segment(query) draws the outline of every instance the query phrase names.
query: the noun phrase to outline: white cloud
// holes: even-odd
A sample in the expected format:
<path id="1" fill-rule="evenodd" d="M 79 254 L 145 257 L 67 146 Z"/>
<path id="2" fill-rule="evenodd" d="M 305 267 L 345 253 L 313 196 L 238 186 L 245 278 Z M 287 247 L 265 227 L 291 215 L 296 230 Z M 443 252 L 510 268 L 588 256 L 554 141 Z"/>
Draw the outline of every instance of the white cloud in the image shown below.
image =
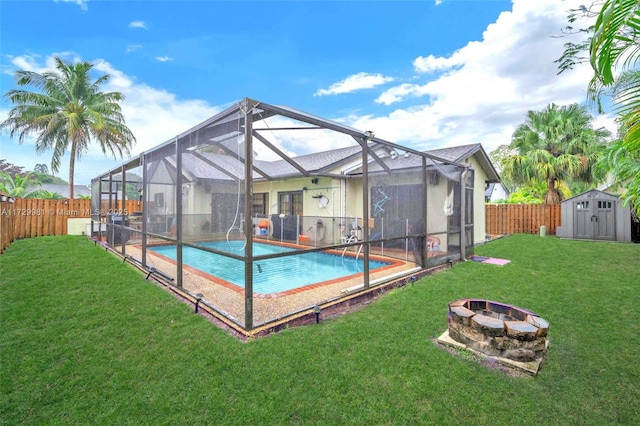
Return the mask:
<path id="1" fill-rule="evenodd" d="M 556 38 L 567 24 L 567 10 L 578 6 L 583 0 L 513 0 L 512 11 L 502 13 L 496 21 L 487 27 L 481 40 L 472 42 L 447 56 L 434 56 L 427 52 L 416 58 L 407 58 L 405 63 L 413 65 L 416 76 L 410 83 L 400 82 L 379 93 L 374 102 L 383 105 L 394 105 L 395 109 L 383 115 L 350 115 L 331 119 L 358 129 L 373 130 L 378 137 L 419 149 L 427 149 L 481 142 L 488 152 L 503 144 L 508 144 L 516 127 L 524 121 L 528 110 L 539 110 L 552 102 L 560 105 L 586 101 L 585 91 L 592 72 L 587 63 L 558 76 L 555 61 L 562 54 L 565 43 L 573 38 Z M 97 72 L 110 74 L 111 78 L 105 90 L 122 92 L 127 98 L 122 104 L 124 115 L 137 140 L 133 155 L 149 150 L 222 110 L 203 101 L 179 99 L 171 92 L 142 84 L 105 61 L 95 60 Z M 302 155 L 313 147 L 328 149 L 345 145 L 344 141 L 325 138 L 320 130 L 310 132 L 291 131 L 265 132 L 269 139 L 288 153 Z M 399 80 L 379 74 L 361 72 L 316 92 L 315 96 L 336 94 L 374 88 Z M 108 161 L 97 149 L 93 149 L 76 166 L 77 183 L 87 183 L 90 178 L 120 164 L 122 160 Z M 53 67 L 52 57 L 23 56 L 10 58 L 14 68 L 40 72 Z M 610 116 L 596 117 L 596 126 L 605 125 L 609 130 L 616 131 Z M 33 166 L 20 157 L 9 157 L 10 161 L 28 168 Z M 80 60 L 72 52 L 57 54 L 67 60 Z M 268 152 L 258 146 L 259 159 L 268 160 Z M 268 124 L 273 127 L 287 127 L 287 123 L 276 122 L 274 117 Z M 36 163 L 48 162 L 50 155 L 32 159 Z M 22 148 L 22 152 L 34 158 L 33 150 Z"/>
<path id="2" fill-rule="evenodd" d="M 463 62 L 459 55 L 454 55 L 448 58 L 438 57 L 433 56 L 435 55 L 429 55 L 426 57 L 421 56 L 415 59 L 413 63 L 415 72 L 426 73 L 439 70 L 448 69 L 462 64 Z"/>
<path id="3" fill-rule="evenodd" d="M 171 57 L 167 56 L 157 56 L 156 59 L 157 60 L 160 62 L 167 62 L 175 60 Z"/>
<path id="4" fill-rule="evenodd" d="M 129 53 L 134 52 L 143 48 L 143 46 L 141 45 L 128 45 L 126 49 L 126 52 Z"/>
<path id="5" fill-rule="evenodd" d="M 424 87 L 417 84 L 411 84 L 405 83 L 387 90 L 380 95 L 374 102 L 389 105 L 401 101 L 409 96 L 420 97 L 426 93 L 426 89 Z"/>
<path id="6" fill-rule="evenodd" d="M 55 3 L 59 2 L 66 3 L 73 3 L 78 5 L 83 11 L 87 11 L 88 9 L 88 0 L 54 0 Z"/>
<path id="7" fill-rule="evenodd" d="M 369 74 L 361 71 L 360 73 L 352 75 L 339 82 L 334 83 L 327 89 L 320 89 L 313 95 L 316 96 L 331 95 L 354 92 L 358 90 L 374 88 L 374 87 L 394 81 L 394 78 L 385 76 L 381 74 Z"/>
<path id="8" fill-rule="evenodd" d="M 164 90 L 137 83 L 135 79 L 114 68 L 111 64 L 103 60 L 93 61 L 95 69 L 104 74 L 108 74 L 112 77 L 104 87 L 104 91 L 117 91 L 125 94 L 125 101 L 121 103 L 123 113 L 129 126 L 138 140 L 132 154 L 137 154 L 150 149 L 206 119 L 216 114 L 220 109 L 210 105 L 201 100 L 178 100 L 174 94 Z"/>
<path id="9" fill-rule="evenodd" d="M 6 68 L 6 72 L 12 74 L 17 70 L 31 71 L 32 72 L 41 73 L 55 69 L 55 57 L 58 57 L 67 62 L 75 63 L 81 60 L 79 57 L 72 52 L 64 51 L 62 52 L 55 52 L 45 58 L 39 55 L 34 55 L 12 56 L 9 59 L 12 66 Z"/>
<path id="10" fill-rule="evenodd" d="M 102 59 L 88 61 L 94 64 L 95 76 L 107 74 L 111 75 L 109 80 L 101 90 L 121 92 L 126 98 L 121 104 L 126 123 L 138 140 L 130 153 L 136 155 L 152 148 L 179 134 L 219 112 L 220 108 L 210 105 L 206 101 L 196 99 L 184 100 L 178 99 L 173 93 L 136 82 L 135 78 L 127 75 Z M 123 159 L 113 160 L 106 156 L 94 145 L 90 145 L 90 149 L 75 166 L 77 184 L 88 184 L 91 178 L 121 164 Z M 17 148 L 16 141 L 5 143 L 3 139 L 1 154 L 15 164 L 23 165 L 27 170 L 37 163 L 50 163 L 51 152 L 38 157 L 34 156 L 32 146 Z M 28 70 L 41 73 L 54 68 L 53 55 L 46 58 L 31 56 L 14 57 L 12 62 L 16 69 Z M 68 156 L 65 157 L 60 168 L 60 176 L 67 180 Z M 64 53 L 64 61 L 74 61 L 79 59 L 70 53 Z M 24 145 L 33 145 L 33 138 L 27 138 Z M 0 117 L 6 117 L 8 111 L 0 110 Z"/>
<path id="11" fill-rule="evenodd" d="M 137 20 L 129 23 L 129 27 L 131 28 L 135 28 L 146 29 L 146 23 L 143 21 Z"/>
<path id="12" fill-rule="evenodd" d="M 403 83 L 385 90 L 374 100 L 377 104 L 398 105 L 397 109 L 384 116 L 355 116 L 342 118 L 344 122 L 355 128 L 373 130 L 379 137 L 419 149 L 425 149 L 481 142 L 488 152 L 501 144 L 508 144 L 516 127 L 525 120 L 527 111 L 541 109 L 553 101 L 557 104 L 584 103 L 586 99 L 586 88 L 592 72 L 587 63 L 559 75 L 555 60 L 561 56 L 565 43 L 576 38 L 557 38 L 567 23 L 567 10 L 579 6 L 583 0 L 569 0 L 560 2 L 556 0 L 513 0 L 512 11 L 504 12 L 485 30 L 481 41 L 473 41 L 445 58 L 427 54 L 412 61 L 417 77 L 413 84 Z M 600 118 L 611 131 L 611 118 Z"/>

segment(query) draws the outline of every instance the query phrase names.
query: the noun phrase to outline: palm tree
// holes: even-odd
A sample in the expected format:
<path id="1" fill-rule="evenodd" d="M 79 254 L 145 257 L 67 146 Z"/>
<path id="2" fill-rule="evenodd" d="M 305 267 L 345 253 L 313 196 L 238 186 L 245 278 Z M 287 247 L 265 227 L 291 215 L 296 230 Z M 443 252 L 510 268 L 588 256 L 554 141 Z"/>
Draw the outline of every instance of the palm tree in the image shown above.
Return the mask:
<path id="1" fill-rule="evenodd" d="M 503 173 L 507 178 L 521 185 L 532 185 L 537 181 L 547 183 L 546 204 L 557 204 L 564 198 L 558 186 L 574 180 L 589 182 L 593 180 L 592 169 L 603 147 L 604 138 L 610 133 L 603 129 L 594 130 L 590 125 L 592 117 L 581 107 L 576 104 L 558 107 L 553 103 L 541 111 L 529 111 L 526 122 L 520 125 L 514 132 L 510 146 L 516 153 L 503 159 L 502 166 Z"/>
<path id="2" fill-rule="evenodd" d="M 64 199 L 63 195 L 57 192 L 53 191 L 45 190 L 40 190 L 37 198 L 59 200 Z"/>
<path id="3" fill-rule="evenodd" d="M 89 74 L 94 65 L 87 62 L 79 62 L 74 65 L 65 63 L 59 58 L 55 58 L 56 70 L 41 74 L 29 71 L 17 71 L 15 75 L 17 86 L 35 86 L 41 93 L 24 90 L 10 90 L 3 96 L 15 106 L 9 111 L 8 118 L 0 124 L 0 128 L 8 128 L 12 137 L 17 135 L 20 144 L 28 134 L 36 134 L 36 152 L 40 153 L 52 149 L 53 153 L 51 164 L 52 173 L 58 172 L 62 158 L 68 148 L 70 152 L 69 169 L 69 197 L 73 199 L 75 161 L 87 152 L 90 142 L 95 139 L 104 154 L 111 153 L 114 157 L 128 154 L 135 139 L 125 122 L 118 102 L 125 98 L 120 92 L 101 92 L 99 87 L 110 79 L 108 73 L 91 82 Z"/>
<path id="4" fill-rule="evenodd" d="M 614 188 L 621 187 L 625 188 L 620 197 L 625 202 L 629 202 L 633 206 L 636 216 L 640 218 L 640 191 L 636 190 L 640 187 L 640 151 L 631 151 L 624 142 L 624 138 L 612 144 L 605 150 L 604 154 L 596 166 L 597 177 L 602 181 L 609 180 L 609 184 Z"/>
<path id="5" fill-rule="evenodd" d="M 0 171 L 0 193 L 9 196 L 17 198 L 39 198 L 42 190 L 38 188 L 42 186 L 38 180 L 34 179 L 33 173 L 31 172 L 24 176 L 20 176 L 19 174 L 12 175 L 4 171 Z"/>
<path id="6" fill-rule="evenodd" d="M 634 211 L 640 217 L 640 73 L 636 65 L 640 59 L 640 48 L 638 42 L 640 38 L 640 3 L 636 0 L 605 0 L 595 24 L 590 46 L 590 59 L 594 75 L 589 87 L 589 93 L 601 109 L 601 96 L 611 96 L 613 103 L 613 110 L 617 113 L 622 139 L 620 143 L 611 147 L 605 160 L 616 182 L 625 182 L 626 191 L 622 198 L 631 204 Z M 617 76 L 613 70 L 619 71 Z"/>

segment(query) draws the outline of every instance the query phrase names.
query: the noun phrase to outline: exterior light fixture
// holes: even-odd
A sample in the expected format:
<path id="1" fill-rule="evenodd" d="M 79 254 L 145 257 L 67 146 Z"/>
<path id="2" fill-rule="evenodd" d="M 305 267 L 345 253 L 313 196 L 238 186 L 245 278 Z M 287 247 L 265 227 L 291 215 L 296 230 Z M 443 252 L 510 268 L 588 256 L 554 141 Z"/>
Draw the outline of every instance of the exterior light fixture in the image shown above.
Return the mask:
<path id="1" fill-rule="evenodd" d="M 316 324 L 320 323 L 319 322 L 319 318 L 321 311 L 321 309 L 319 305 L 315 305 L 313 309 L 313 313 L 315 314 L 316 320 Z"/>
<path id="2" fill-rule="evenodd" d="M 199 308 L 199 304 L 203 298 L 205 296 L 201 293 L 198 293 L 194 296 L 196 297 L 195 310 L 195 311 L 193 312 L 198 313 Z"/>
<path id="3" fill-rule="evenodd" d="M 6 202 L 7 198 L 6 195 L 1 195 L 0 197 L 0 201 L 5 202 Z"/>
<path id="4" fill-rule="evenodd" d="M 15 200 L 15 198 L 11 197 L 10 198 L 9 196 L 8 201 L 10 204 L 14 204 Z"/>

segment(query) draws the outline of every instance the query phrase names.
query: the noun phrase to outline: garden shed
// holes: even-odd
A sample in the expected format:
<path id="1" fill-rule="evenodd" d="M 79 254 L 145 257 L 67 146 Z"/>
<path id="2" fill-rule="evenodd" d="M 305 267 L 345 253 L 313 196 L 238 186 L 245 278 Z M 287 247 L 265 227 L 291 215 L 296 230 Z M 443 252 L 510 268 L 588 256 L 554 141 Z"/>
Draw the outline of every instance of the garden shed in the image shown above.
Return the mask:
<path id="1" fill-rule="evenodd" d="M 593 189 L 561 202 L 561 225 L 556 232 L 557 237 L 578 239 L 631 242 L 631 224 L 632 218 L 629 205 L 625 206 L 617 196 Z"/>

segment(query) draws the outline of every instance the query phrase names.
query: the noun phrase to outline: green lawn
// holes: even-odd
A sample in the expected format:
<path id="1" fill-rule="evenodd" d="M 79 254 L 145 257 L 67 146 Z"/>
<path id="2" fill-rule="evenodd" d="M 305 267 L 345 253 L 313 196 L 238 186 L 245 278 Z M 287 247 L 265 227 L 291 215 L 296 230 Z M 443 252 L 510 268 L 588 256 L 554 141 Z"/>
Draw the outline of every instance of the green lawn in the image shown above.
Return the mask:
<path id="1" fill-rule="evenodd" d="M 388 293 L 361 311 L 245 343 L 238 341 L 193 312 L 193 307 L 182 303 L 129 266 L 83 237 L 45 237 L 14 242 L 0 258 L 0 424 L 213 424 L 256 425 L 260 424 L 371 425 L 389 424 L 550 425 L 638 424 L 640 420 L 640 245 L 570 241 L 517 234 L 476 248 L 477 254 L 511 259 L 505 267 L 468 262 Z M 462 297 L 486 298 L 531 309 L 550 322 L 550 348 L 545 364 L 537 377 L 512 377 L 482 366 L 465 357 L 454 357 L 433 342 L 446 328 L 447 302 Z"/>

